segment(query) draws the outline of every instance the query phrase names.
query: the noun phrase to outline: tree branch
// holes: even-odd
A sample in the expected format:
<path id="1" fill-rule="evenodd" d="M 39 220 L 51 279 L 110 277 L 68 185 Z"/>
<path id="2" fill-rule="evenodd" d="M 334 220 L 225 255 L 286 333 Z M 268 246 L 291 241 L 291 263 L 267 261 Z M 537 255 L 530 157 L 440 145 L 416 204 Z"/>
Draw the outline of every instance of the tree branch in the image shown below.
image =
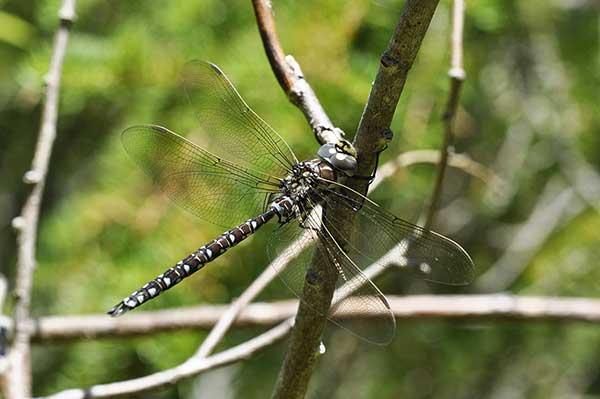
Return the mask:
<path id="1" fill-rule="evenodd" d="M 479 277 L 475 287 L 481 292 L 494 292 L 506 289 L 519 278 L 528 265 L 531 259 L 547 241 L 550 236 L 566 219 L 570 219 L 585 209 L 584 204 L 578 200 L 572 187 L 565 185 L 560 177 L 554 177 L 547 182 L 527 220 L 509 234 L 510 240 L 501 257 L 487 270 Z"/>
<path id="2" fill-rule="evenodd" d="M 464 4 L 463 0 L 453 0 L 453 26 L 451 44 L 451 65 L 448 73 L 450 80 L 450 88 L 447 101 L 446 109 L 443 116 L 444 126 L 444 132 L 443 141 L 440 151 L 440 161 L 438 164 L 437 176 L 432 195 L 424 226 L 426 229 L 430 229 L 433 223 L 436 210 L 437 210 L 443 187 L 450 146 L 452 145 L 454 134 L 453 129 L 453 125 L 457 111 L 460 89 L 465 78 L 465 72 L 463 68 L 462 61 L 463 50 L 462 45 L 464 18 Z"/>
<path id="3" fill-rule="evenodd" d="M 359 156 L 357 175 L 368 176 L 372 174 L 376 161 L 377 154 L 384 149 L 389 139 L 390 127 L 397 104 L 404 87 L 409 71 L 413 64 L 422 41 L 438 4 L 438 0 L 428 0 L 424 1 L 408 0 L 405 4 L 399 21 L 385 51 L 380 60 L 380 66 L 366 105 L 360 120 L 354 144 Z M 353 188 L 357 189 L 362 187 L 361 192 L 366 192 L 366 183 L 362 181 L 362 185 L 355 184 Z"/>
<path id="4" fill-rule="evenodd" d="M 389 138 L 389 127 L 409 70 L 413 63 L 438 2 L 434 0 L 421 1 L 407 0 L 398 23 L 386 50 L 381 59 L 380 67 L 363 114 L 353 143 L 358 153 L 358 167 L 356 173 L 360 176 L 369 176 L 373 172 L 377 155 L 385 146 Z M 335 268 L 331 267 L 320 257 L 316 257 L 309 267 L 306 280 L 289 347 L 273 393 L 273 398 L 303 398 L 306 392 L 315 361 L 322 331 L 326 322 L 326 317 L 333 296 L 337 275 Z M 343 221 L 332 230 L 347 235 L 352 229 L 353 214 L 346 214 L 334 209 L 324 209 L 325 213 L 332 212 L 332 220 Z M 365 194 L 369 183 L 364 179 L 356 179 L 345 182 L 351 187 Z"/>
<path id="5" fill-rule="evenodd" d="M 505 294 L 491 294 L 489 295 L 433 295 L 387 296 L 392 310 L 397 318 L 408 319 L 437 318 L 452 319 L 456 318 L 518 320 L 551 320 L 565 322 L 583 322 L 600 323 L 600 299 L 588 298 L 529 296 L 521 296 Z M 111 338 L 155 334 L 167 331 L 194 330 L 204 330 L 213 327 L 228 311 L 229 305 L 203 305 L 194 307 L 178 308 L 177 312 L 169 311 L 140 311 L 117 323 L 103 315 L 71 316 L 50 316 L 36 319 L 32 328 L 32 339 L 37 342 Z M 253 303 L 244 308 L 233 322 L 234 326 L 241 328 L 269 327 L 294 316 L 298 305 L 297 300 L 286 300 L 269 303 Z M 376 315 L 341 306 L 340 318 L 368 318 Z"/>
<path id="6" fill-rule="evenodd" d="M 288 334 L 292 327 L 291 320 L 286 320 L 277 326 L 254 338 L 239 345 L 207 358 L 193 357 L 187 361 L 173 368 L 159 372 L 143 377 L 125 381 L 106 384 L 96 385 L 86 389 L 71 389 L 46 397 L 48 399 L 81 399 L 104 398 L 138 394 L 168 385 L 172 385 L 183 379 L 194 376 L 206 371 L 250 358 L 256 353 L 278 342 Z"/>
<path id="7" fill-rule="evenodd" d="M 316 138 L 320 144 L 344 142 L 348 143 L 344 138 L 344 132 L 340 129 L 335 127 L 326 113 L 313 90 L 305 78 L 299 65 L 291 55 L 286 56 L 280 43 L 277 33 L 270 0 L 252 0 L 258 27 L 266 54 L 274 74 L 289 100 L 302 111 Z"/>
<path id="8" fill-rule="evenodd" d="M 64 0 L 58 13 L 60 25 L 55 36 L 52 56 L 46 82 L 45 101 L 37 143 L 31 169 L 25 173 L 23 180 L 32 187 L 22 209 L 21 215 L 15 218 L 12 223 L 17 233 L 17 271 L 15 293 L 15 337 L 8 356 L 8 365 L 5 377 L 5 397 L 10 398 L 22 398 L 31 396 L 30 332 L 28 328 L 33 274 L 36 264 L 36 248 L 37 232 L 41 202 L 53 143 L 56 136 L 56 125 L 58 114 L 58 101 L 62 67 L 70 27 L 75 18 L 75 0 Z"/>

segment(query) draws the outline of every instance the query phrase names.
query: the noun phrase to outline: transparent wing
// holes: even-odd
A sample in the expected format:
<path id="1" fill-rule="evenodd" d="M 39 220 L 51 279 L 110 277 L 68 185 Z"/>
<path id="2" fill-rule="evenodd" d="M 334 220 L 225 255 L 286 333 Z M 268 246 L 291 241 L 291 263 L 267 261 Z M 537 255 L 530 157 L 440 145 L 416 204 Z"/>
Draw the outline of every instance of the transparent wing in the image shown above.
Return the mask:
<path id="1" fill-rule="evenodd" d="M 328 190 L 328 195 L 322 198 L 329 208 L 336 208 L 345 214 L 354 213 L 354 222 L 351 235 L 345 234 L 337 230 L 336 223 L 329 221 L 330 229 L 341 247 L 361 270 L 371 265 L 385 267 L 391 264 L 395 264 L 428 281 L 451 285 L 467 285 L 474 279 L 474 265 L 466 251 L 458 244 L 445 236 L 409 223 L 384 210 L 368 199 L 344 186 L 340 186 L 337 190 Z"/>
<path id="2" fill-rule="evenodd" d="M 138 164 L 161 188 L 175 203 L 195 215 L 215 224 L 228 228 L 263 211 L 269 194 L 278 191 L 279 181 L 274 177 L 235 165 L 204 150 L 182 137 L 162 127 L 153 125 L 138 125 L 126 129 L 122 134 L 122 142 L 127 152 Z"/>
<path id="3" fill-rule="evenodd" d="M 206 131 L 212 142 L 210 150 L 228 160 L 261 172 L 282 176 L 286 174 L 297 161 L 296 157 L 281 136 L 276 132 L 248 106 L 225 75 L 216 65 L 203 61 L 192 61 L 185 65 L 182 76 L 184 87 L 200 122 L 200 127 Z"/>
<path id="4" fill-rule="evenodd" d="M 308 265 L 317 257 L 338 274 L 333 304 L 328 314 L 329 320 L 368 342 L 384 345 L 390 342 L 395 332 L 395 318 L 385 297 L 373 283 L 358 268 L 346 254 L 342 251 L 326 228 L 321 225 L 321 215 L 318 212 L 307 214 L 303 222 L 293 220 L 275 230 L 268 247 L 269 256 L 273 259 L 282 254 L 288 254 L 290 259 L 286 268 L 280 271 L 280 276 L 284 283 L 298 298 L 302 299 L 303 286 Z M 370 318 L 360 321 L 348 319 L 350 313 L 368 314 Z M 275 267 L 281 267 L 280 263 L 274 262 Z M 340 299 L 344 300 L 336 303 Z"/>

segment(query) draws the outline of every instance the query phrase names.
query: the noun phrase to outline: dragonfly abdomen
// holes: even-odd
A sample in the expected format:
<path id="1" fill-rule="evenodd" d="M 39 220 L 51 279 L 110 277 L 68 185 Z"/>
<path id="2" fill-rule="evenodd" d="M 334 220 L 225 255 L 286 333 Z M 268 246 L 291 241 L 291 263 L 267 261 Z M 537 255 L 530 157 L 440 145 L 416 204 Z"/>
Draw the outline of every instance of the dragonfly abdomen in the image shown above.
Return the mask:
<path id="1" fill-rule="evenodd" d="M 234 228 L 225 232 L 209 243 L 201 247 L 193 253 L 149 282 L 139 289 L 133 292 L 107 312 L 111 316 L 116 317 L 139 306 L 169 289 L 200 269 L 206 264 L 212 261 L 228 250 L 247 238 L 275 216 L 281 221 L 282 217 L 286 217 L 291 208 L 291 203 L 288 197 L 282 197 L 274 202 L 266 212 L 241 224 Z"/>

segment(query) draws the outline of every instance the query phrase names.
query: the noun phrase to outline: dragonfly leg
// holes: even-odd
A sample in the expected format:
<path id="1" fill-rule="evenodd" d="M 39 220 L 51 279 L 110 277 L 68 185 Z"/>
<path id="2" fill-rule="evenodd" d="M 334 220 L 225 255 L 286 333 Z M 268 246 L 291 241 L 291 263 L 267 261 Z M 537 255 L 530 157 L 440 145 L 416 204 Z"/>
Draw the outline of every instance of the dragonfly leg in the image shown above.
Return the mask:
<path id="1" fill-rule="evenodd" d="M 386 144 L 381 150 L 376 153 L 376 161 L 375 166 L 373 170 L 373 173 L 369 176 L 365 176 L 355 175 L 351 177 L 357 179 L 362 180 L 368 180 L 369 184 L 373 182 L 374 178 L 375 179 L 379 161 L 379 157 L 381 153 L 382 152 L 386 149 L 387 149 L 388 145 Z"/>

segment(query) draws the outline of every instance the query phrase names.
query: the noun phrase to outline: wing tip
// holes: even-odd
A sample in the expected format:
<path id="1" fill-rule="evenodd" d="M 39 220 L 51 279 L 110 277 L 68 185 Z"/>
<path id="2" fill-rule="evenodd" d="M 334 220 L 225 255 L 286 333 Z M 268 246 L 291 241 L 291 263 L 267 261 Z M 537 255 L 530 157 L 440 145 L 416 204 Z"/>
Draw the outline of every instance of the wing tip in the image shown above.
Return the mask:
<path id="1" fill-rule="evenodd" d="M 224 72 L 215 64 L 209 61 L 205 60 L 196 59 L 192 59 L 184 64 L 183 69 L 181 75 L 182 82 L 185 84 L 190 76 L 190 73 L 194 73 L 193 69 L 189 69 L 198 66 L 210 69 L 218 75 L 225 76 Z"/>

